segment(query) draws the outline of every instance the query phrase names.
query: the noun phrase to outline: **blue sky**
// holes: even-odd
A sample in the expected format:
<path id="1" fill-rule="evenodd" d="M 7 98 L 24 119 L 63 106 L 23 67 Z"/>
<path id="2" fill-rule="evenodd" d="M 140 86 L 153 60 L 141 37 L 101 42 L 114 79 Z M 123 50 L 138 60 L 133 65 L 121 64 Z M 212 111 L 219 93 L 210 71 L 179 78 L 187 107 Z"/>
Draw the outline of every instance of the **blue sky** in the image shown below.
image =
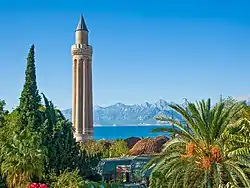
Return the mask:
<path id="1" fill-rule="evenodd" d="M 250 92 L 250 36 L 250 14 L 249 10 L 250 2 L 246 1 L 200 0 L 195 1 L 177 0 L 168 1 L 146 0 L 106 0 L 56 1 L 40 0 L 13 1 L 1 0 L 0 5 L 0 21 L 1 25 L 0 34 L 0 98 L 5 99 L 9 109 L 17 105 L 22 87 L 23 87 L 27 53 L 32 42 L 36 45 L 36 58 L 37 74 L 39 91 L 45 93 L 58 107 L 63 109 L 71 107 L 71 78 L 72 68 L 70 48 L 74 41 L 74 30 L 77 24 L 80 13 L 83 13 L 90 32 L 89 37 L 94 50 L 93 59 L 94 104 L 107 105 L 117 102 L 131 103 L 153 102 L 161 98 L 169 101 L 180 102 L 183 96 L 192 101 L 210 97 L 215 101 L 219 98 L 220 94 L 234 96 L 248 96 Z"/>

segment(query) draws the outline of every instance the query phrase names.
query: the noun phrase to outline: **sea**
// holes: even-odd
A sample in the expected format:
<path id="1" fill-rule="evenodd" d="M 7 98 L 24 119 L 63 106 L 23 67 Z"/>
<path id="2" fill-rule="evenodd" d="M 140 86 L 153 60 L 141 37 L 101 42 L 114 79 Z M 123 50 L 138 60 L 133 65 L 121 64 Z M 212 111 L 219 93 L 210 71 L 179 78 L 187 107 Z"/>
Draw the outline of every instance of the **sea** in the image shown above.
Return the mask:
<path id="1" fill-rule="evenodd" d="M 152 130 L 156 128 L 163 128 L 168 126 L 170 125 L 98 125 L 94 126 L 94 139 L 96 140 L 105 139 L 103 140 L 108 140 L 125 139 L 131 137 L 137 137 L 142 138 L 151 137 L 155 137 L 161 135 L 163 135 L 169 137 L 169 134 L 159 133 L 152 133 Z"/>

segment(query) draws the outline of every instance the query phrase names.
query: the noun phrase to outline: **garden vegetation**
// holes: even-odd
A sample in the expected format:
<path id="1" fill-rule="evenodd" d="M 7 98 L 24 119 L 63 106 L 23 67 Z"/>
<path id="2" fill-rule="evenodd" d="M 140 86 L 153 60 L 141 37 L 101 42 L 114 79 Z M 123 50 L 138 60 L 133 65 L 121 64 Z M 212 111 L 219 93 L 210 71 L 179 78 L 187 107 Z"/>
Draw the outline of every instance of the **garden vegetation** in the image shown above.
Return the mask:
<path id="1" fill-rule="evenodd" d="M 46 98 L 45 94 L 40 94 L 37 87 L 35 61 L 35 46 L 31 45 L 27 60 L 27 67 L 25 73 L 25 82 L 21 93 L 19 105 L 10 112 L 5 110 L 5 101 L 0 99 L 0 151 L 1 187 L 16 188 L 36 187 L 67 188 L 87 187 L 92 184 L 96 186 L 102 184 L 100 175 L 97 172 L 98 165 L 102 156 L 98 153 L 90 153 L 80 147 L 80 144 L 76 142 L 73 133 L 72 125 L 63 115 L 60 110 L 55 107 L 53 103 Z"/>
<path id="2" fill-rule="evenodd" d="M 120 157 L 129 154 L 129 149 L 126 142 L 122 140 L 115 141 L 111 144 L 104 141 L 90 141 L 80 144 L 75 141 L 72 125 L 45 95 L 38 91 L 36 79 L 35 56 L 35 48 L 32 44 L 27 59 L 27 67 L 25 73 L 25 81 L 18 106 L 9 113 L 5 108 L 5 101 L 0 99 L 0 187 L 17 188 L 44 188 L 48 187 L 55 188 L 78 188 L 91 186 L 96 187 L 104 185 L 98 172 L 98 165 L 101 158 Z M 183 122 L 165 117 L 158 117 L 158 121 L 168 121 L 172 126 L 156 129 L 152 132 L 171 133 L 172 139 L 166 143 L 162 152 L 146 165 L 146 169 L 151 169 L 150 188 L 197 188 L 223 188 L 250 187 L 250 108 L 243 102 L 238 102 L 229 98 L 212 105 L 210 99 L 194 103 L 189 102 L 185 107 L 175 104 L 169 106 L 182 116 Z M 119 187 L 119 185 L 104 184 L 108 187 Z"/>

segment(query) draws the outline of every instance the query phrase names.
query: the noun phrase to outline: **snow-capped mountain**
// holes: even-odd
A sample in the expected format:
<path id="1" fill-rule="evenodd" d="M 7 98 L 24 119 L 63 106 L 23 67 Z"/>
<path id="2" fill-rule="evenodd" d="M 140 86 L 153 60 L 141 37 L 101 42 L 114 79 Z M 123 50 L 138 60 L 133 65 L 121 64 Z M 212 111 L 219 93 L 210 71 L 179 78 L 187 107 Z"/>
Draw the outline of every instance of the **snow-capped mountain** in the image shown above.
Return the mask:
<path id="1" fill-rule="evenodd" d="M 94 106 L 94 124 L 108 125 L 117 124 L 115 125 L 134 124 L 156 124 L 157 122 L 154 118 L 160 115 L 163 115 L 174 118 L 181 119 L 179 115 L 169 107 L 169 103 L 162 99 L 161 99 L 151 104 L 147 102 L 146 102 L 142 104 L 128 105 L 121 103 L 117 103 L 106 107 L 102 107 L 97 105 Z M 71 109 L 66 109 L 68 110 L 63 110 L 62 112 L 65 116 L 67 119 L 71 120 L 71 117 L 72 113 Z"/>

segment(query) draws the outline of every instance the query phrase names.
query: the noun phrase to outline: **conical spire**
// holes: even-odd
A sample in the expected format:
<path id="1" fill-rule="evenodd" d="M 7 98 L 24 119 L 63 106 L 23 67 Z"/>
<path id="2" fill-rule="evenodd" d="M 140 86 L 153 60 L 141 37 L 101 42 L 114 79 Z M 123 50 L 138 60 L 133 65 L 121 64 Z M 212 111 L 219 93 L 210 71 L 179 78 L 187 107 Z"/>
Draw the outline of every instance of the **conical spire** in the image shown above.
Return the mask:
<path id="1" fill-rule="evenodd" d="M 83 16 L 81 13 L 80 19 L 77 26 L 76 31 L 80 30 L 87 31 L 88 31 L 87 27 L 84 20 Z"/>

